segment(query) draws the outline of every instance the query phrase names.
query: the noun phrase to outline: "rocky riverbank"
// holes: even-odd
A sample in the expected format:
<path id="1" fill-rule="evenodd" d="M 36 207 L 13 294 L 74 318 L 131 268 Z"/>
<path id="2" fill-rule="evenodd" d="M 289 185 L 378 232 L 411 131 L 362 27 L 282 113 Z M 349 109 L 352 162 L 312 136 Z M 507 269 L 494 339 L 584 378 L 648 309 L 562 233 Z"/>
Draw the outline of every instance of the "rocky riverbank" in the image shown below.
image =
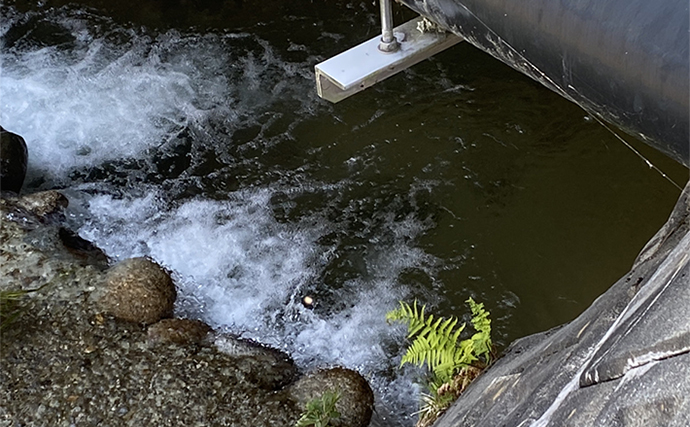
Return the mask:
<path id="1" fill-rule="evenodd" d="M 62 222 L 62 210 L 68 201 L 60 193 L 53 191 L 19 198 L 6 195 L 0 201 L 0 291 L 29 290 L 16 304 L 17 315 L 13 320 L 3 317 L 0 362 L 0 426 L 146 426 L 294 426 L 308 401 L 332 389 L 342 393 L 337 408 L 342 415 L 333 426 L 367 426 L 372 415 L 373 395 L 368 383 L 355 371 L 334 367 L 302 376 L 287 354 L 250 341 L 213 332 L 207 325 L 196 320 L 172 318 L 175 289 L 169 273 L 149 259 L 127 260 L 112 267 L 102 252 L 67 229 Z"/>

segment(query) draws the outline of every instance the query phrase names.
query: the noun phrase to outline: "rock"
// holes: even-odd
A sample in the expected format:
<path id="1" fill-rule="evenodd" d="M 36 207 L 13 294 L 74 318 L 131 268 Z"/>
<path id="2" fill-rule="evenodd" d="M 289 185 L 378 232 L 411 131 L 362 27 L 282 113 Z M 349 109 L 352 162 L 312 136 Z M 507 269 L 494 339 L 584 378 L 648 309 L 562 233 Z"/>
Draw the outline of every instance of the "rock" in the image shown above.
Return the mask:
<path id="1" fill-rule="evenodd" d="M 82 261 L 86 264 L 98 266 L 102 269 L 107 268 L 108 263 L 108 259 L 103 251 L 91 242 L 84 239 L 70 229 L 63 227 L 59 227 L 58 232 L 58 237 L 65 248 L 78 259 Z"/>
<path id="2" fill-rule="evenodd" d="M 153 324 L 164 318 L 171 317 L 176 296 L 175 288 L 169 273 L 153 261 L 147 258 L 132 258 L 119 263 L 109 270 L 105 278 L 105 294 L 99 298 L 104 311 L 120 319 L 135 322 L 147 324 Z"/>
<path id="3" fill-rule="evenodd" d="M 67 205 L 67 199 L 61 194 L 55 191 L 47 191 L 21 197 L 7 196 L 0 199 L 0 222 L 13 223 L 23 230 L 23 241 L 53 259 L 72 263 L 76 262 L 82 266 L 92 266 L 103 272 L 108 266 L 108 260 L 102 250 L 79 236 L 71 230 L 65 227 L 65 217 L 62 209 Z"/>
<path id="4" fill-rule="evenodd" d="M 367 381 L 358 373 L 352 370 L 339 367 L 321 370 L 303 377 L 289 387 L 289 393 L 299 404 L 302 409 L 307 403 L 315 398 L 319 398 L 327 391 L 336 391 L 340 393 L 340 398 L 336 404 L 337 411 L 342 415 L 338 418 L 331 420 L 331 426 L 336 427 L 367 427 L 371 419 L 374 403 L 373 393 Z"/>
<path id="5" fill-rule="evenodd" d="M 518 340 L 511 345 L 504 356 L 472 384 L 437 423 L 434 427 L 454 427 L 464 425 L 482 427 L 526 425 L 543 427 L 592 426 L 690 426 L 690 258 L 690 182 L 684 190 L 669 220 L 645 247 L 629 272 L 618 281 L 575 320 L 557 329 Z"/>
<path id="6" fill-rule="evenodd" d="M 148 327 L 147 331 L 149 340 L 154 343 L 171 343 L 183 345 L 200 344 L 212 330 L 210 326 L 203 322 L 198 320 L 184 319 L 164 319 Z"/>
<path id="7" fill-rule="evenodd" d="M 286 354 L 281 351 L 264 345 L 249 339 L 241 338 L 237 336 L 226 334 L 221 334 L 216 338 L 214 343 L 219 350 L 226 354 L 239 357 L 246 356 L 258 358 L 262 358 L 275 360 L 289 358 Z"/>
<path id="8" fill-rule="evenodd" d="M 281 362 L 277 362 L 280 352 L 273 349 L 261 352 L 258 344 L 251 345 L 254 355 L 224 353 L 212 345 L 149 345 L 147 330 L 138 323 L 109 320 L 102 312 L 105 275 L 97 269 L 77 261 L 56 236 L 59 224 L 48 224 L 36 221 L 28 228 L 22 219 L 5 220 L 18 214 L 0 198 L 0 291 L 43 288 L 26 296 L 21 302 L 21 313 L 1 335 L 0 350 L 0 425 L 25 426 L 172 426 L 294 427 L 301 410 L 281 389 L 295 380 L 297 369 L 283 353 Z M 145 259 L 147 267 L 156 271 L 163 269 Z M 137 278 L 137 268 L 126 268 L 120 275 L 130 272 Z M 138 263 L 142 260 L 127 260 L 123 264 Z"/>
<path id="9" fill-rule="evenodd" d="M 214 342 L 215 346 L 220 352 L 238 360 L 243 360 L 249 365 L 259 364 L 264 367 L 260 370 L 254 370 L 248 377 L 259 387 L 266 390 L 277 390 L 292 382 L 298 376 L 298 371 L 291 357 L 287 354 L 279 350 L 254 341 L 227 334 L 221 334 L 216 337 Z"/>
<path id="10" fill-rule="evenodd" d="M 45 219 L 55 215 L 62 214 L 63 210 L 68 206 L 69 202 L 67 198 L 59 192 L 54 190 L 49 190 L 19 197 L 16 201 L 16 205 L 32 213 L 38 217 Z"/>
<path id="11" fill-rule="evenodd" d="M 0 126 L 0 191 L 7 191 L 19 194 L 25 178 L 27 168 L 28 154 L 26 143 L 22 137 L 6 130 Z"/>

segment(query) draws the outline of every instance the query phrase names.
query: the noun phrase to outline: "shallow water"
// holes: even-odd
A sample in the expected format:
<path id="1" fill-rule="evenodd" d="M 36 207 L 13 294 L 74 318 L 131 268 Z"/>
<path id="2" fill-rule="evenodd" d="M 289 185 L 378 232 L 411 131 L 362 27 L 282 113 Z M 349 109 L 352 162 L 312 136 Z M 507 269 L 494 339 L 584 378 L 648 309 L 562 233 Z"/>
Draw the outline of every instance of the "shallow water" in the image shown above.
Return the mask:
<path id="1" fill-rule="evenodd" d="M 113 260 L 147 254 L 175 272 L 181 296 L 177 312 L 287 350 L 303 368 L 340 364 L 359 370 L 372 382 L 377 394 L 378 424 L 411 426 L 418 396 L 418 371 L 396 369 L 404 344 L 402 329 L 385 324 L 384 316 L 399 300 L 419 299 L 439 314 L 468 317 L 463 302 L 470 296 L 485 303 L 492 315 L 496 341 L 501 348 L 514 339 L 570 321 L 628 269 L 643 244 L 663 223 L 679 193 L 585 112 L 468 45 L 460 45 L 340 104 L 331 105 L 315 96 L 312 65 L 376 34 L 376 7 L 352 2 L 310 3 L 310 8 L 241 11 L 223 23 L 209 14 L 111 11 L 81 7 L 30 7 L 18 2 L 2 7 L 2 74 L 0 78 L 0 123 L 25 137 L 30 151 L 28 190 L 61 187 L 70 195 L 72 220 L 82 236 L 102 247 Z M 631 139 L 646 155 L 681 185 L 687 178 L 687 170 Z M 314 296 L 316 308 L 308 311 L 299 303 L 304 295 Z"/>

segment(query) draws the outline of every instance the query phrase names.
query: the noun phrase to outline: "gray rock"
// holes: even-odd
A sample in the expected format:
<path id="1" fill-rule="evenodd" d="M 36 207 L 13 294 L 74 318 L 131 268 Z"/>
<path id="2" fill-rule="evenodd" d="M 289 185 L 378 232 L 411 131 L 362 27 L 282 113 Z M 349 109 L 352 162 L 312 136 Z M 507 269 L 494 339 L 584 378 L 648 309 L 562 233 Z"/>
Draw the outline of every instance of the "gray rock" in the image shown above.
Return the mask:
<path id="1" fill-rule="evenodd" d="M 153 261 L 147 258 L 133 258 L 122 261 L 110 269 L 105 278 L 105 293 L 100 299 L 101 305 L 104 311 L 120 319 L 145 324 L 153 324 L 164 318 L 171 317 L 176 297 L 176 291 L 169 273 Z"/>
<path id="2" fill-rule="evenodd" d="M 62 214 L 63 210 L 68 206 L 69 202 L 67 198 L 60 192 L 54 190 L 50 190 L 22 196 L 15 201 L 16 205 L 28 211 L 41 218 L 47 218 L 53 215 L 57 215 Z"/>
<path id="3" fill-rule="evenodd" d="M 56 192 L 37 193 L 39 197 L 28 196 L 0 198 L 0 222 L 5 222 L 4 232 L 14 235 L 21 235 L 22 243 L 19 247 L 5 248 L 6 253 L 12 258 L 14 249 L 18 250 L 17 257 L 26 256 L 25 250 L 29 247 L 46 255 L 50 255 L 51 261 L 67 263 L 75 263 L 84 266 L 92 266 L 100 270 L 107 268 L 107 259 L 101 250 L 63 226 L 64 217 L 62 210 L 64 202 L 61 196 Z"/>
<path id="4" fill-rule="evenodd" d="M 96 266 L 102 270 L 108 268 L 108 260 L 106 255 L 97 247 L 62 225 L 64 221 L 64 210 L 68 205 L 68 199 L 58 191 L 51 190 L 18 197 L 8 196 L 0 200 L 0 204 L 5 212 L 5 219 L 21 224 L 23 228 L 35 231 L 27 237 L 32 245 L 49 250 L 56 245 L 57 241 L 61 242 L 64 248 L 83 264 Z M 65 254 L 58 251 L 58 256 Z"/>
<path id="5" fill-rule="evenodd" d="M 371 419 L 374 402 L 373 392 L 365 379 L 358 373 L 352 370 L 337 367 L 335 368 L 321 370 L 303 377 L 294 384 L 288 390 L 293 399 L 299 402 L 300 407 L 304 408 L 308 402 L 315 398 L 319 398 L 327 391 L 336 391 L 340 393 L 340 398 L 336 404 L 336 409 L 342 415 L 330 422 L 333 427 L 367 427 Z"/>
<path id="6" fill-rule="evenodd" d="M 28 154 L 26 143 L 22 137 L 6 130 L 0 126 L 0 191 L 7 191 L 15 193 L 19 193 L 23 184 L 27 170 Z"/>
<path id="7" fill-rule="evenodd" d="M 92 243 L 82 238 L 77 234 L 71 230 L 65 227 L 58 227 L 58 237 L 64 248 L 74 256 L 75 258 L 88 265 L 98 266 L 102 271 L 108 268 L 108 259 L 104 252 Z"/>
<path id="8" fill-rule="evenodd" d="M 532 426 L 536 427 L 589 426 L 686 426 L 690 423 L 690 314 L 690 184 L 687 185 L 668 221 L 646 246 L 629 272 L 617 282 L 574 321 L 557 329 L 518 340 L 509 347 L 504 357 L 473 383 L 437 423 L 435 427 L 476 426 Z"/>
<path id="9" fill-rule="evenodd" d="M 221 352 L 237 360 L 249 360 L 253 363 L 260 363 L 263 367 L 260 373 L 249 374 L 249 376 L 257 387 L 268 390 L 277 390 L 282 388 L 295 380 L 298 375 L 298 371 L 289 355 L 279 350 L 264 345 L 251 340 L 240 338 L 226 334 L 222 334 L 217 336 L 214 342 L 216 348 Z"/>

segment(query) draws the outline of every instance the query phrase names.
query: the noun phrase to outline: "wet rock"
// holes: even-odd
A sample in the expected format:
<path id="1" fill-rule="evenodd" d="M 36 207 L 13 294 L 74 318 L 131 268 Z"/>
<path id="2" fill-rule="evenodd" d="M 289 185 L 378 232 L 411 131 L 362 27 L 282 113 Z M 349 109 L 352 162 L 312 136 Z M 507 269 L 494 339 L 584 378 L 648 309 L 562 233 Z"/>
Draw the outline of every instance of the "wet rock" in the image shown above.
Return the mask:
<path id="1" fill-rule="evenodd" d="M 176 298 L 176 291 L 169 273 L 153 261 L 147 258 L 132 258 L 119 263 L 109 270 L 105 279 L 105 294 L 99 298 L 104 311 L 120 319 L 145 324 L 153 324 L 162 319 L 172 316 L 174 302 Z"/>
<path id="2" fill-rule="evenodd" d="M 67 198 L 57 191 L 47 191 L 24 196 L 18 198 L 6 192 L 0 200 L 0 210 L 3 212 L 2 219 L 14 222 L 20 225 L 24 230 L 35 230 L 39 228 L 47 228 L 40 226 L 61 224 L 64 220 L 64 209 L 68 203 Z"/>
<path id="3" fill-rule="evenodd" d="M 0 126 L 0 191 L 7 191 L 19 194 L 25 178 L 27 168 L 28 154 L 26 143 L 22 137 L 6 130 Z"/>
<path id="4" fill-rule="evenodd" d="M 300 413 L 297 403 L 279 390 L 294 380 L 298 371 L 286 355 L 274 349 L 237 339 L 235 354 L 228 354 L 211 345 L 150 345 L 148 331 L 139 323 L 113 321 L 102 314 L 105 275 L 91 266 L 85 266 L 66 250 L 56 233 L 60 225 L 33 221 L 30 227 L 20 218 L 5 220 L 16 214 L 15 209 L 0 198 L 0 290 L 35 289 L 44 286 L 21 301 L 21 312 L 0 337 L 0 425 L 25 426 L 175 426 L 294 427 Z M 117 274 L 110 273 L 110 277 L 138 271 L 131 267 Z M 163 270 L 146 259 L 147 269 Z M 141 264 L 142 260 L 128 260 L 122 264 Z"/>
<path id="5" fill-rule="evenodd" d="M 258 363 L 264 368 L 255 371 L 249 376 L 254 383 L 260 388 L 268 390 L 277 390 L 292 382 L 298 376 L 298 371 L 291 357 L 287 354 L 277 349 L 249 340 L 226 334 L 223 334 L 216 337 L 214 342 L 215 346 L 219 351 L 232 357 L 238 360 L 243 360 L 247 363 L 253 364 Z"/>
<path id="6" fill-rule="evenodd" d="M 226 334 L 222 334 L 215 338 L 215 344 L 223 353 L 235 356 L 247 356 L 263 358 L 267 358 L 273 360 L 283 359 L 289 357 L 279 350 L 261 344 L 249 339 L 241 338 L 237 336 Z"/>
<path id="7" fill-rule="evenodd" d="M 83 266 L 92 266 L 102 271 L 108 267 L 107 257 L 101 250 L 91 243 L 81 238 L 63 225 L 64 217 L 62 210 L 66 201 L 59 193 L 51 191 L 18 198 L 13 196 L 0 198 L 0 223 L 4 224 L 3 231 L 15 235 L 21 234 L 22 244 L 48 256 L 53 260 L 79 264 Z"/>
<path id="8" fill-rule="evenodd" d="M 108 264 L 108 258 L 102 250 L 92 243 L 82 238 L 70 229 L 63 227 L 59 227 L 58 232 L 58 237 L 67 250 L 78 259 L 82 261 L 86 264 L 97 266 L 102 269 L 106 269 Z"/>
<path id="9" fill-rule="evenodd" d="M 340 398 L 336 404 L 336 408 L 341 415 L 340 417 L 331 421 L 333 427 L 367 427 L 371 419 L 374 402 L 373 393 L 368 383 L 359 373 L 345 368 L 338 367 L 329 369 L 320 370 L 314 373 L 302 377 L 289 388 L 289 393 L 299 404 L 302 409 L 307 403 L 315 398 L 320 398 L 326 391 L 336 391 L 340 393 Z"/>
<path id="10" fill-rule="evenodd" d="M 154 343 L 171 343 L 183 345 L 201 344 L 207 336 L 212 330 L 210 326 L 199 320 L 183 319 L 163 319 L 149 327 L 147 332 L 149 340 Z"/>
<path id="11" fill-rule="evenodd" d="M 53 190 L 40 192 L 20 197 L 15 201 L 16 205 L 30 212 L 40 218 L 44 219 L 48 219 L 54 216 L 59 216 L 68 205 L 68 199 L 64 195 L 57 191 Z"/>

